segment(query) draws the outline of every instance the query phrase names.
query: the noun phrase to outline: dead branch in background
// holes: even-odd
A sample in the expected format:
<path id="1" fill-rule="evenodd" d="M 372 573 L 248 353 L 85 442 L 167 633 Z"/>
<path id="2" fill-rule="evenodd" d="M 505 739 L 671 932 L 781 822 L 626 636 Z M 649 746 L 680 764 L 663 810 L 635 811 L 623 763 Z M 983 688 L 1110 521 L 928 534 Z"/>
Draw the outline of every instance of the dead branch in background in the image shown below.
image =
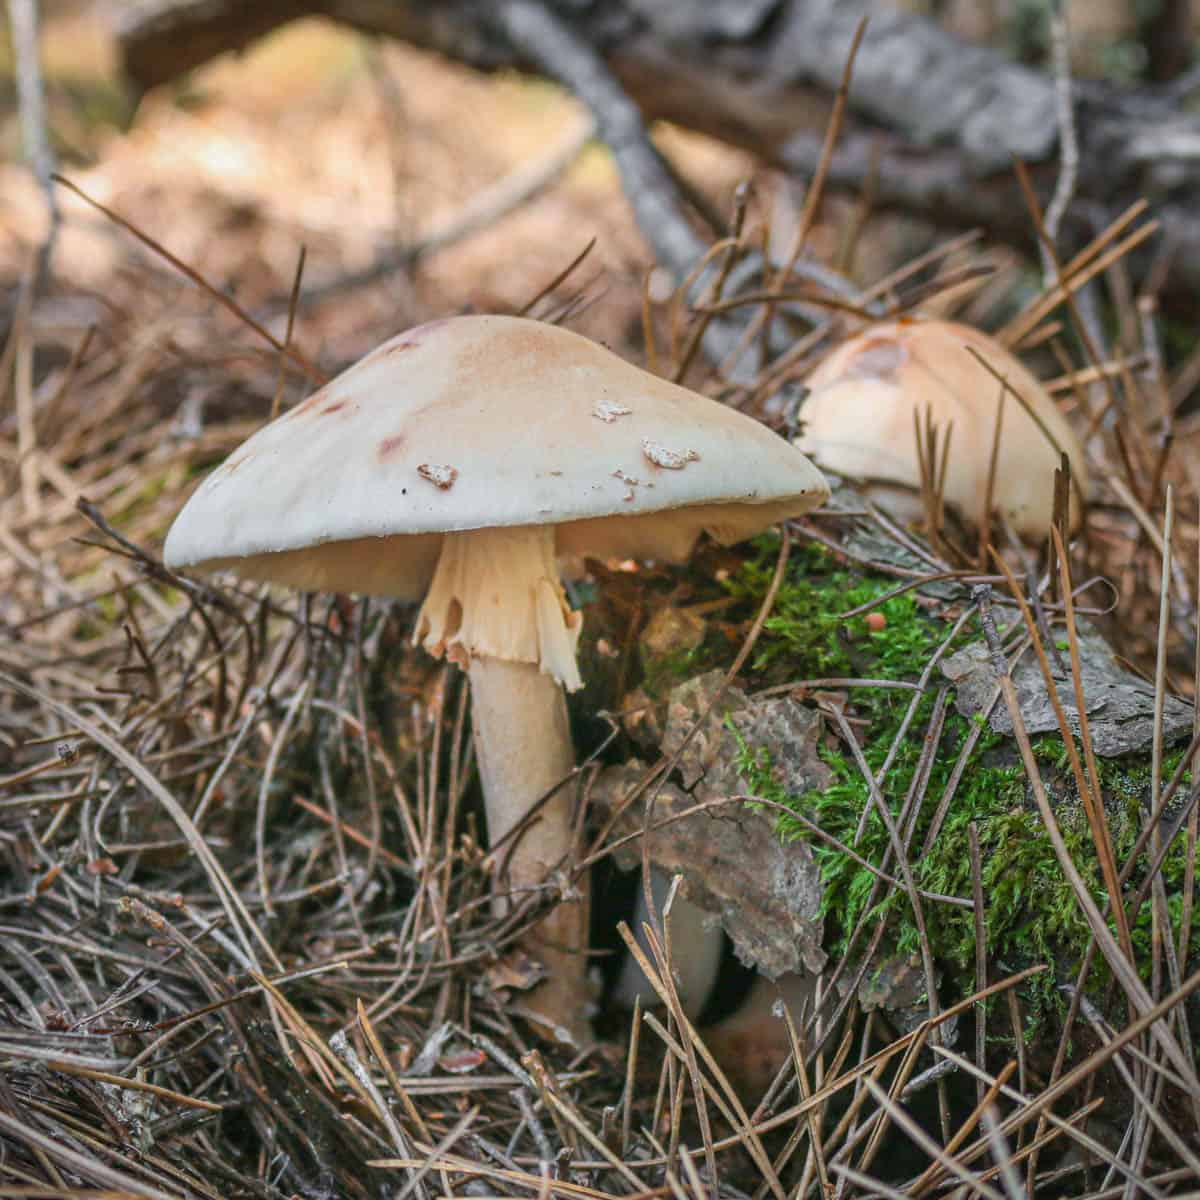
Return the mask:
<path id="1" fill-rule="evenodd" d="M 324 15 L 371 33 L 397 38 L 485 70 L 515 66 L 553 75 L 573 87 L 608 87 L 595 75 L 575 72 L 583 49 L 604 60 L 624 95 L 607 127 L 617 150 L 629 145 L 634 105 L 643 124 L 662 118 L 739 145 L 807 180 L 818 168 L 826 110 L 859 20 L 870 17 L 850 95 L 853 116 L 829 165 L 829 186 L 860 191 L 871 179 L 876 210 L 901 210 L 950 227 L 982 226 L 991 237 L 1032 251 L 1035 246 L 1009 166 L 1016 157 L 1032 166 L 1043 206 L 1054 188 L 1060 149 L 1055 80 L 1047 74 L 1009 61 L 993 49 L 965 45 L 928 20 L 864 0 L 682 0 L 658 7 L 626 0 L 557 5 L 544 0 L 519 0 L 487 10 L 463 0 L 431 4 L 405 0 L 383 5 L 367 0 L 272 0 L 249 7 L 232 0 L 142 0 L 119 17 L 125 67 L 137 87 L 154 87 L 299 15 Z M 1172 258 L 1162 283 L 1165 300 L 1182 303 L 1200 287 L 1200 220 L 1185 199 L 1200 189 L 1200 116 L 1183 110 L 1177 89 L 1153 86 L 1131 89 L 1095 82 L 1074 85 L 1070 100 L 1079 143 L 1075 203 L 1062 222 L 1061 249 L 1069 255 L 1139 196 L 1155 204 Z M 672 221 L 643 229 L 663 263 L 674 263 L 686 240 Z M 665 190 L 656 167 L 637 176 L 653 186 L 650 200 L 629 199 L 660 211 Z M 561 35 L 552 51 L 545 32 L 556 25 Z M 1130 266 L 1143 273 L 1150 259 L 1142 254 Z"/>
<path id="2" fill-rule="evenodd" d="M 24 152 L 45 197 L 47 229 L 37 257 L 36 271 L 30 286 L 37 290 L 49 267 L 61 221 L 61 211 L 52 179 L 56 166 L 56 157 L 50 141 L 46 118 L 45 93 L 41 64 L 38 0 L 8 0 L 8 7 Z"/>

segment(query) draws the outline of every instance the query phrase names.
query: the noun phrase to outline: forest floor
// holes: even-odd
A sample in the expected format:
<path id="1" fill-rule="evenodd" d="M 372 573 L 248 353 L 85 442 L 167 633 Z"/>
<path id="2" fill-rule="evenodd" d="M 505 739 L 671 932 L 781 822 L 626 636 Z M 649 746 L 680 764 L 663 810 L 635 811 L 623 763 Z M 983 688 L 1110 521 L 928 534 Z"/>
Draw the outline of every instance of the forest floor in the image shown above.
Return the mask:
<path id="1" fill-rule="evenodd" d="M 1097 493 L 1069 559 L 1080 611 L 1111 644 L 1122 679 L 1142 679 L 1149 733 L 1125 759 L 1094 765 L 1077 730 L 999 737 L 982 716 L 952 711 L 934 662 L 979 640 L 989 605 L 1001 607 L 1000 635 L 1069 659 L 1073 619 L 1036 569 L 1016 590 L 1040 598 L 1049 627 L 1017 609 L 1007 580 L 941 542 L 864 515 L 852 499 L 749 548 L 704 548 L 686 568 L 598 562 L 584 589 L 593 680 L 571 709 L 595 814 L 588 824 L 604 981 L 595 1041 L 572 1048 L 543 1043 L 521 1012 L 536 970 L 516 947 L 523 929 L 491 914 L 463 678 L 409 646 L 410 609 L 174 576 L 160 562 L 165 530 L 200 478 L 312 383 L 277 347 L 285 341 L 330 376 L 397 331 L 450 312 L 523 312 L 561 322 L 645 363 L 645 305 L 665 371 L 701 319 L 653 271 L 608 154 L 586 140 L 586 117 L 557 89 L 509 76 L 488 77 L 306 22 L 133 107 L 95 21 L 69 6 L 49 31 L 50 114 L 62 175 L 95 203 L 59 186 L 64 222 L 47 279 L 26 289 L 46 225 L 45 197 L 17 158 L 16 114 L 0 120 L 0 291 L 0 862 L 0 1196 L 640 1196 L 969 1195 L 1174 1196 L 1200 1189 L 1195 1041 L 1197 820 L 1186 723 L 1197 643 L 1197 421 L 1180 408 L 1195 381 L 1162 365 L 1156 332 L 1118 260 L 1099 275 L 1114 333 L 1103 362 L 1089 363 L 1073 307 L 1009 252 L 956 242 L 884 290 L 892 312 L 921 302 L 996 330 L 1032 359 L 1082 429 Z M 669 970 L 658 976 L 669 1006 L 633 1019 L 608 1001 L 631 887 L 611 865 L 626 827 L 605 819 L 671 755 L 698 685 L 724 697 L 729 718 L 709 734 L 719 761 L 759 801 L 720 821 L 811 876 L 824 899 L 809 952 L 826 965 L 793 1025 L 774 1017 L 768 1070 L 720 1022 L 698 1032 L 678 1009 Z M 658 143 L 722 221 L 742 181 L 754 182 L 744 240 L 789 242 L 802 196 L 739 152 L 665 128 Z M 947 240 L 911 222 L 857 220 L 857 200 L 828 200 L 806 248 L 864 288 Z M 826 723 L 807 765 L 828 775 L 819 797 L 771 768 L 789 746 L 758 740 L 776 697 Z M 733 849 L 729 865 L 744 893 L 722 916 L 735 944 L 760 908 L 770 923 L 795 916 Z M 778 423 L 771 389 L 730 390 L 697 358 L 688 381 Z M 1116 855 L 1131 941 L 1106 907 L 1103 854 Z M 674 775 L 654 794 L 665 807 L 720 803 Z M 900 868 L 886 821 L 868 815 L 876 794 L 909 824 Z M 940 285 L 985 266 L 987 283 L 947 300 Z M 716 888 L 713 866 L 683 870 L 690 889 Z M 685 844 L 673 831 L 654 846 L 664 864 Z M 736 967 L 726 975 L 738 996 L 752 984 Z M 1068 269 L 1078 281 L 1103 250 Z"/>

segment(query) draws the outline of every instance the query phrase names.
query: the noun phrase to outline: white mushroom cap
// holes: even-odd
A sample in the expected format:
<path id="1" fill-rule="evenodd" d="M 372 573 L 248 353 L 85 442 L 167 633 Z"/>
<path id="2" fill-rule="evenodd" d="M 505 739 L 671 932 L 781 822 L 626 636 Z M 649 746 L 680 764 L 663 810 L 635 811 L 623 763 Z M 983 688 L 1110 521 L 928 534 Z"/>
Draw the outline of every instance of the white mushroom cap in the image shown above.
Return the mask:
<path id="1" fill-rule="evenodd" d="M 1083 448 L 1045 388 L 1022 363 L 996 341 L 978 330 L 953 322 L 909 319 L 874 326 L 839 346 L 806 380 L 811 392 L 800 413 L 805 428 L 795 444 L 827 470 L 861 480 L 921 488 L 921 476 L 914 435 L 914 415 L 928 410 L 943 434 L 953 425 L 943 499 L 974 522 L 983 512 L 1001 383 L 972 354 L 980 354 L 1037 415 L 1043 430 L 1011 393 L 1006 396 L 992 503 L 1021 535 L 1045 537 L 1052 514 L 1054 470 L 1059 464 L 1059 450 L 1068 453 L 1076 486 L 1071 497 L 1071 527 L 1080 519 L 1079 497 L 1089 491 Z"/>
<path id="2" fill-rule="evenodd" d="M 285 415 L 265 426 L 205 479 L 171 527 L 164 552 L 168 565 L 235 570 L 244 576 L 315 590 L 336 590 L 420 598 L 430 582 L 446 532 L 518 526 L 554 526 L 557 554 L 684 559 L 702 530 L 729 543 L 819 505 L 829 494 L 822 476 L 801 453 L 752 418 L 647 373 L 580 335 L 536 321 L 500 316 L 466 316 L 431 322 L 392 338 Z"/>

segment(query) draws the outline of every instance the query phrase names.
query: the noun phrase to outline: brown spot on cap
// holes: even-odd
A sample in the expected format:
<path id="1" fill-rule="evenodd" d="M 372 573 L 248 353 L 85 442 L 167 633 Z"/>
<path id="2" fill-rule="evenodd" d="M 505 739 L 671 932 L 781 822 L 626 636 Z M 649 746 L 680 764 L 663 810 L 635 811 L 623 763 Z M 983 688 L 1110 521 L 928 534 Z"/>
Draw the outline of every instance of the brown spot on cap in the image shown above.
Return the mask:
<path id="1" fill-rule="evenodd" d="M 419 346 L 426 336 L 436 328 L 446 322 L 447 318 L 440 318 L 425 323 L 407 331 L 391 344 L 384 348 L 385 354 L 390 357 L 407 351 Z"/>
<path id="2" fill-rule="evenodd" d="M 347 401 L 343 400 L 339 400 L 331 403 L 324 407 L 321 411 L 321 415 L 330 415 L 347 407 Z"/>
<path id="3" fill-rule="evenodd" d="M 854 357 L 850 365 L 850 370 L 854 375 L 869 378 L 885 379 L 894 373 L 908 358 L 908 351 L 904 346 L 892 339 L 881 339 L 867 342 Z"/>
<path id="4" fill-rule="evenodd" d="M 406 440 L 404 434 L 396 434 L 383 438 L 379 443 L 377 449 L 377 457 L 382 462 L 394 457 L 404 444 Z"/>
<path id="5" fill-rule="evenodd" d="M 280 419 L 286 420 L 302 414 L 308 412 L 323 400 L 327 398 L 327 389 L 322 387 L 286 412 Z"/>

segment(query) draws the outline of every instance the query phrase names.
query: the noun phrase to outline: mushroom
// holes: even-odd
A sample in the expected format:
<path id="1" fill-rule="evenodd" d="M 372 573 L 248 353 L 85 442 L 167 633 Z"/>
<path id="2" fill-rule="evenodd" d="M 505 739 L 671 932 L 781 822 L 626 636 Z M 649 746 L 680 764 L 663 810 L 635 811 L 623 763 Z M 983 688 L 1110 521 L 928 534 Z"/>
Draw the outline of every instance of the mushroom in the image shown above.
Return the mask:
<path id="1" fill-rule="evenodd" d="M 733 1012 L 702 1029 L 704 1043 L 734 1085 L 748 1102 L 756 1102 L 767 1090 L 783 1062 L 792 1056 L 793 1047 L 784 1013 L 785 1007 L 795 1028 L 802 1028 L 806 1015 L 811 1017 L 817 998 L 817 975 L 789 971 L 774 981 L 761 974 L 754 978 L 747 993 Z"/>
<path id="2" fill-rule="evenodd" d="M 429 323 L 393 337 L 289 412 L 262 428 L 203 481 L 169 530 L 164 557 L 169 566 L 233 571 L 243 577 L 301 588 L 382 595 L 420 602 L 413 641 L 463 667 L 470 679 L 476 755 L 493 846 L 527 822 L 499 857 L 508 866 L 496 883 L 502 912 L 506 890 L 519 896 L 543 887 L 569 862 L 576 841 L 571 790 L 561 786 L 574 765 L 564 692 L 581 686 L 576 654 L 582 616 L 568 605 L 557 564 L 586 556 L 683 560 L 703 531 L 728 544 L 819 505 L 829 494 L 822 476 L 799 451 L 751 418 L 637 368 L 581 335 L 535 321 L 502 316 L 464 316 Z M 532 947 L 548 976 L 531 994 L 526 1011 L 561 1039 L 587 1036 L 586 901 L 576 893 L 535 926 Z"/>
<path id="3" fill-rule="evenodd" d="M 794 443 L 825 469 L 868 483 L 870 494 L 902 520 L 921 516 L 921 475 L 913 421 L 928 409 L 934 424 L 951 437 L 943 498 L 970 521 L 983 517 L 998 405 L 1003 389 L 997 375 L 1008 383 L 992 496 L 992 511 L 999 510 L 1020 537 L 1044 538 L 1053 512 L 1054 473 L 1063 451 L 1069 456 L 1073 481 L 1069 521 L 1073 530 L 1081 518 L 1080 498 L 1087 495 L 1087 474 L 1082 448 L 1045 388 L 1019 360 L 988 335 L 962 324 L 937 320 L 904 319 L 874 326 L 837 347 L 805 381 L 811 392 L 800 411 L 804 429 Z M 995 375 L 980 363 L 978 355 L 994 369 Z"/>
<path id="4" fill-rule="evenodd" d="M 673 880 L 662 869 L 650 865 L 650 889 L 656 911 L 663 925 L 669 924 L 674 982 L 683 1011 L 692 1019 L 697 1018 L 709 999 L 718 978 L 725 940 L 719 917 L 693 902 L 681 889 L 667 908 Z M 613 990 L 613 1000 L 621 1008 L 632 1009 L 637 999 L 646 1007 L 656 1004 L 658 995 L 644 974 L 636 958 L 629 956 L 624 960 Z M 654 961 L 643 926 L 651 920 L 644 885 L 637 888 L 631 926 L 635 938 L 642 950 Z"/>

